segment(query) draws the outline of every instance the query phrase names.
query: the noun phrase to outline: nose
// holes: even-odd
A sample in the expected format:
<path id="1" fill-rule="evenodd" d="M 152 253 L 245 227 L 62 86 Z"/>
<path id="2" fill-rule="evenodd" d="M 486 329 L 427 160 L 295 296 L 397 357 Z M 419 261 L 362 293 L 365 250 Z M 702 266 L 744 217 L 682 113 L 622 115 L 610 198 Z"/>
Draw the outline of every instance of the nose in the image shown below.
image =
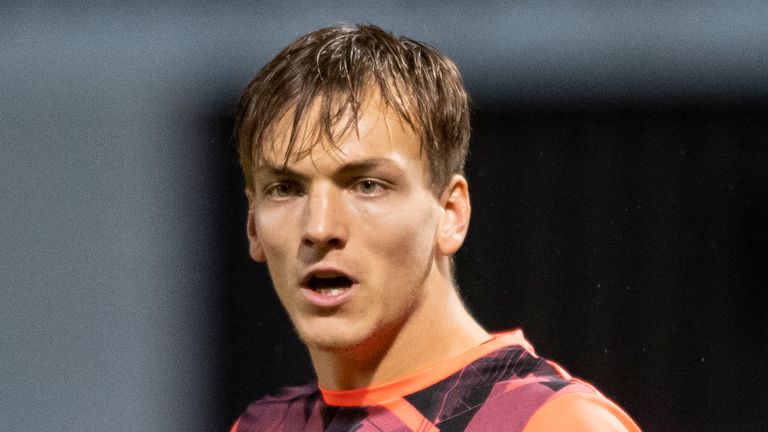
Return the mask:
<path id="1" fill-rule="evenodd" d="M 343 248 L 347 241 L 348 232 L 342 200 L 341 192 L 336 190 L 332 185 L 318 185 L 309 194 L 305 202 L 304 223 L 302 238 L 302 243 L 306 246 L 318 249 L 324 249 Z"/>

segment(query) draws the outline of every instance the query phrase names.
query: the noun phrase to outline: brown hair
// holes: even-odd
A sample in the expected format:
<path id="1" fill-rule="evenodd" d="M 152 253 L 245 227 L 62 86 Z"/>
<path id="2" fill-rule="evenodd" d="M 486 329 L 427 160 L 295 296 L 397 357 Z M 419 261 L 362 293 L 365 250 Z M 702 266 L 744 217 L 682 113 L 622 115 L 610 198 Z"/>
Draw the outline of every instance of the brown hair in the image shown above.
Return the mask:
<path id="1" fill-rule="evenodd" d="M 398 38 L 374 25 L 324 27 L 301 37 L 284 49 L 257 73 L 247 87 L 239 102 L 235 130 L 241 164 L 248 189 L 253 189 L 253 170 L 265 157 L 265 144 L 279 121 L 293 109 L 292 127 L 284 163 L 293 155 L 299 158 L 309 153 L 323 135 L 333 148 L 336 138 L 356 126 L 365 100 L 372 90 L 378 92 L 386 105 L 394 110 L 421 138 L 421 152 L 427 152 L 431 185 L 436 194 L 446 186 L 452 174 L 462 174 L 470 136 L 468 98 L 459 73 L 454 63 L 432 46 L 404 37 Z M 311 126 L 318 139 L 296 148 L 297 132 L 307 108 L 313 103 L 319 103 L 318 124 Z"/>

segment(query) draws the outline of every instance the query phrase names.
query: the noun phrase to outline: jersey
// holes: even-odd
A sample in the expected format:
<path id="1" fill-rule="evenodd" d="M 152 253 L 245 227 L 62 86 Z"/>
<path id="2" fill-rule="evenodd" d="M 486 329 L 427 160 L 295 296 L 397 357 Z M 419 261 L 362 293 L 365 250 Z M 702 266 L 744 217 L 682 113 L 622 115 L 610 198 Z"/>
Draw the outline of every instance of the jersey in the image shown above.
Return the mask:
<path id="1" fill-rule="evenodd" d="M 320 388 L 314 383 L 303 386 L 285 388 L 279 395 L 266 397 L 251 404 L 232 427 L 232 432 L 281 431 L 335 432 L 362 431 L 465 431 L 470 432 L 493 431 L 536 432 L 571 431 L 640 431 L 638 427 L 626 413 L 588 384 L 572 377 L 559 366 L 538 356 L 520 330 L 495 335 L 489 341 L 459 355 L 396 380 L 370 387 L 351 390 L 335 391 Z"/>

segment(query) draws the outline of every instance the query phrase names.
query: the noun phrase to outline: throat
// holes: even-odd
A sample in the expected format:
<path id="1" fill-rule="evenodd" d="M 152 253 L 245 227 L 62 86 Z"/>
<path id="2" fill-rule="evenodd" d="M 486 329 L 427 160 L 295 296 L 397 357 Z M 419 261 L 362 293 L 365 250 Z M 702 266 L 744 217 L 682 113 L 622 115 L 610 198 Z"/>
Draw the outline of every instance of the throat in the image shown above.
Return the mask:
<path id="1" fill-rule="evenodd" d="M 428 319 L 418 315 L 425 310 L 420 310 L 403 321 L 389 323 L 352 346 L 331 350 L 316 346 L 309 346 L 309 351 L 321 387 L 330 390 L 348 390 L 386 383 L 447 359 L 458 355 L 487 341 L 491 337 L 466 311 L 457 299 L 454 306 L 449 303 L 443 307 L 431 307 L 426 310 Z M 439 315 L 434 313 L 435 309 L 442 311 Z"/>

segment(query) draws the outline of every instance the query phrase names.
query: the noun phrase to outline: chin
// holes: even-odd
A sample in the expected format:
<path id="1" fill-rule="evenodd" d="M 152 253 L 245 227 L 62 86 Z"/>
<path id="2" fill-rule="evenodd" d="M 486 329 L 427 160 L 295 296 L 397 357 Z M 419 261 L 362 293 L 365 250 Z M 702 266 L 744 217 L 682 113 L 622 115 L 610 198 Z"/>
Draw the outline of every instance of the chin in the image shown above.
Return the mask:
<path id="1" fill-rule="evenodd" d="M 317 328 L 313 331 L 308 333 L 299 332 L 299 336 L 303 343 L 310 349 L 328 352 L 337 353 L 348 352 L 361 344 L 364 338 L 356 337 L 348 332 L 345 334 L 332 333 L 318 334 Z"/>
<path id="2" fill-rule="evenodd" d="M 397 334 L 400 325 L 377 325 L 371 322 L 351 322 L 347 320 L 337 320 L 325 318 L 320 322 L 305 322 L 303 327 L 297 326 L 299 337 L 310 350 L 314 350 L 337 354 L 343 353 L 366 357 L 386 350 Z"/>
<path id="3" fill-rule="evenodd" d="M 312 320 L 296 325 L 296 329 L 299 337 L 308 348 L 313 349 L 330 352 L 340 352 L 347 351 L 363 343 L 367 338 L 366 332 L 357 325 L 347 322 L 339 322 L 330 318 L 327 317 L 319 319 L 322 321 Z"/>

